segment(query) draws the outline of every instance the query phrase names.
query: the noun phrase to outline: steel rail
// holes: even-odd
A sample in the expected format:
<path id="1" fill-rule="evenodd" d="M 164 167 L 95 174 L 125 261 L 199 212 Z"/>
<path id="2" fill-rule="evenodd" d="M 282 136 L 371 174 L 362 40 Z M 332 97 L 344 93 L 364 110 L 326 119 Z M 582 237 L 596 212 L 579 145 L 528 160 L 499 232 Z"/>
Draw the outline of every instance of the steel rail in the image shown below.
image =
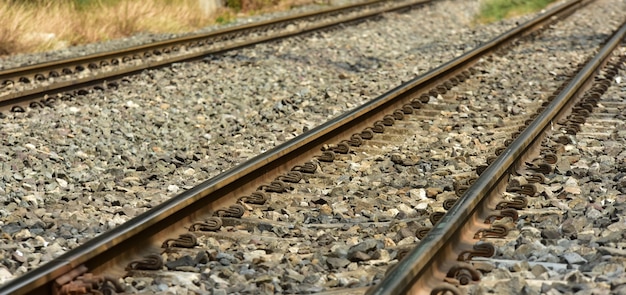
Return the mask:
<path id="1" fill-rule="evenodd" d="M 274 25 L 302 18 L 305 18 L 338 12 L 342 10 L 361 7 L 380 2 L 380 0 L 374 0 L 361 3 L 348 5 L 314 12 L 303 13 L 290 16 L 227 28 L 220 29 L 210 32 L 174 38 L 166 40 L 145 44 L 130 47 L 112 51 L 96 53 L 73 58 L 56 60 L 19 67 L 6 69 L 0 71 L 0 80 L 4 80 L 8 77 L 22 76 L 77 65 L 81 65 L 114 57 L 131 55 L 153 49 L 167 47 L 173 45 L 189 43 L 232 33 L 242 32 L 254 28 Z"/>
<path id="2" fill-rule="evenodd" d="M 4 106 L 14 103 L 40 97 L 45 93 L 55 92 L 59 93 L 83 87 L 94 85 L 94 81 L 110 80 L 151 68 L 155 68 L 178 62 L 193 60 L 208 55 L 245 47 L 261 43 L 293 36 L 332 27 L 342 23 L 347 23 L 365 19 L 386 13 L 428 3 L 435 0 L 417 0 L 405 4 L 377 10 L 362 14 L 329 22 L 324 22 L 290 31 L 252 39 L 218 48 L 208 48 L 204 50 L 192 50 L 188 53 L 173 54 L 161 60 L 146 60 L 137 65 L 123 65 L 109 66 L 112 70 L 100 71 L 82 78 L 59 81 L 19 91 L 10 92 L 0 96 L 0 106 Z M 383 0 L 371 0 L 366 2 L 338 7 L 315 12 L 304 13 L 296 15 L 223 29 L 207 33 L 183 37 L 107 52 L 94 54 L 70 59 L 54 61 L 0 71 L 0 84 L 7 80 L 14 81 L 26 75 L 32 79 L 35 74 L 54 71 L 58 72 L 65 68 L 73 68 L 80 65 L 86 67 L 91 63 L 99 63 L 103 61 L 120 60 L 124 57 L 139 55 L 176 46 L 181 46 L 218 39 L 222 36 L 234 36 L 257 30 L 286 24 L 311 18 L 324 16 L 387 2 Z"/>
<path id="3" fill-rule="evenodd" d="M 50 294 L 56 279 L 79 267 L 86 268 L 91 272 L 97 272 L 99 268 L 104 268 L 123 253 L 127 258 L 143 249 L 153 247 L 152 237 L 159 233 L 175 234 L 182 221 L 191 216 L 195 218 L 204 214 L 217 202 L 223 202 L 228 197 L 254 190 L 256 184 L 271 180 L 276 173 L 283 172 L 292 166 L 309 160 L 324 144 L 348 137 L 355 132 L 359 132 L 365 127 L 401 106 L 411 99 L 442 82 L 475 63 L 485 54 L 491 52 L 525 32 L 551 19 L 558 14 L 574 9 L 583 0 L 573 0 L 551 10 L 522 26 L 523 29 L 512 30 L 475 49 L 401 85 L 374 99 L 278 146 L 263 154 L 255 157 L 172 198 L 143 213 L 124 224 L 100 235 L 38 268 L 27 273 L 0 287 L 0 294 Z"/>
<path id="4" fill-rule="evenodd" d="M 551 127 L 551 122 L 560 115 L 585 88 L 600 68 L 608 59 L 614 50 L 624 39 L 626 35 L 626 23 L 624 23 L 592 60 L 586 65 L 564 89 L 546 108 L 503 152 L 481 175 L 440 221 L 411 252 L 390 271 L 380 284 L 371 288 L 366 294 L 403 294 L 408 292 L 421 275 L 427 272 L 427 268 L 436 267 L 430 264 L 445 252 L 445 245 L 452 240 L 454 235 L 458 235 L 463 226 L 480 207 L 488 194 L 494 190 L 496 185 L 512 171 L 526 152 L 535 144 L 541 141 L 541 135 Z"/>

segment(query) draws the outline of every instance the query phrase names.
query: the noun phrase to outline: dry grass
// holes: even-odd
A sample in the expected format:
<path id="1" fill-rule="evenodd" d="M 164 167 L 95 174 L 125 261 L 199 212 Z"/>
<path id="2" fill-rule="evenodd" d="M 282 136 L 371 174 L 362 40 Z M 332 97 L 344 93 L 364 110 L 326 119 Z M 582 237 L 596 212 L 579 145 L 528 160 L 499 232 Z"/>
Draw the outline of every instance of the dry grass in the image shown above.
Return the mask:
<path id="1" fill-rule="evenodd" d="M 230 6 L 221 9 L 210 15 L 205 15 L 199 7 L 199 0 L 153 0 L 147 1 L 125 0 L 57 0 L 53 1 L 35 0 L 0 0 L 0 56 L 28 52 L 36 52 L 62 48 L 67 46 L 125 37 L 141 32 L 162 33 L 174 33 L 190 31 L 218 22 L 226 22 L 233 18 L 235 14 L 264 12 L 277 9 L 284 9 L 297 5 L 314 2 L 310 0 L 228 0 Z"/>
<path id="2" fill-rule="evenodd" d="M 25 47 L 31 47 L 25 41 L 23 37 L 27 29 L 27 25 L 19 20 L 24 19 L 33 19 L 32 12 L 12 9 L 8 6 L 0 4 L 0 16 L 3 20 L 0 26 L 0 55 L 6 55 L 15 52 L 19 52 L 25 49 Z"/>

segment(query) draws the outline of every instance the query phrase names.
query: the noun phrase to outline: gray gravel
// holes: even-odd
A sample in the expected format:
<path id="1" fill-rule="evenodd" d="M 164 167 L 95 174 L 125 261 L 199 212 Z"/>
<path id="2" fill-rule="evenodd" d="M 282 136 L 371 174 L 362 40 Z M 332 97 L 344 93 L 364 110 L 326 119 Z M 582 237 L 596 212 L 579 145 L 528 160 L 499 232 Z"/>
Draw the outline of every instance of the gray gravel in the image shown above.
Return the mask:
<path id="1" fill-rule="evenodd" d="M 129 83 L 116 91 L 94 92 L 70 102 L 61 102 L 56 109 L 33 110 L 23 114 L 10 114 L 2 121 L 0 155 L 0 200 L 4 205 L 0 211 L 0 224 L 4 238 L 0 243 L 0 283 L 13 278 L 156 205 L 171 196 L 302 133 L 304 129 L 313 127 L 443 62 L 512 27 L 518 19 L 487 26 L 471 26 L 471 17 L 478 7 L 477 1 L 442 1 L 429 7 L 402 14 L 389 14 L 379 21 L 350 26 L 332 32 L 318 33 L 231 52 L 221 56 L 209 57 L 200 62 L 178 64 L 161 70 L 153 70 L 128 78 Z"/>
<path id="2" fill-rule="evenodd" d="M 159 63 L 168 58 L 184 57 L 188 57 L 193 54 L 200 54 L 207 56 L 207 52 L 214 51 L 224 51 L 223 49 L 249 42 L 270 37 L 277 34 L 290 34 L 299 29 L 305 30 L 323 24 L 328 24 L 350 18 L 361 16 L 368 13 L 380 12 L 393 7 L 397 7 L 409 4 L 414 4 L 418 1 L 412 0 L 405 0 L 403 1 L 383 2 L 378 2 L 374 5 L 367 5 L 362 8 L 336 14 L 325 15 L 323 19 L 317 20 L 311 18 L 299 21 L 294 21 L 283 27 L 277 28 L 267 28 L 261 32 L 254 32 L 241 36 L 232 36 L 226 40 L 216 40 L 209 45 L 199 47 L 191 46 L 192 47 L 183 46 L 178 50 L 174 50 L 170 53 L 154 55 L 150 56 L 123 62 L 125 66 L 137 66 L 142 64 Z M 99 75 L 110 74 L 118 67 L 104 66 L 96 69 L 87 69 L 68 75 L 63 75 L 54 78 L 50 77 L 40 80 L 23 83 L 8 84 L 0 92 L 0 96 L 7 95 L 13 93 L 31 90 L 37 88 L 46 87 L 56 83 L 73 82 Z"/>
<path id="3" fill-rule="evenodd" d="M 456 197 L 453 187 L 473 174 L 474 167 L 483 163 L 503 141 L 532 114 L 549 93 L 555 91 L 563 81 L 564 76 L 573 72 L 572 66 L 562 67 L 561 60 L 576 64 L 590 56 L 611 30 L 573 45 L 567 38 L 598 28 L 578 23 L 579 29 L 568 28 L 578 18 L 572 18 L 541 34 L 535 41 L 552 40 L 549 50 L 544 50 L 545 42 L 522 42 L 506 54 L 486 59 L 476 67 L 478 73 L 466 82 L 435 98 L 414 115 L 410 115 L 373 140 L 331 164 L 320 163 L 320 171 L 297 184 L 292 184 L 293 192 L 274 196 L 270 205 L 250 206 L 243 219 L 228 225 L 217 233 L 195 233 L 199 238 L 198 246 L 191 250 L 172 249 L 160 254 L 167 262 L 162 272 L 152 276 L 140 274 L 124 278 L 131 292 L 152 292 L 163 288 L 201 292 L 216 290 L 226 293 L 238 292 L 259 294 L 316 292 L 351 287 L 366 287 L 378 281 L 389 265 L 398 261 L 401 249 L 413 246 L 419 241 L 414 232 L 419 227 L 432 225 L 427 217 L 431 212 L 443 212 L 441 202 Z M 583 263 L 585 258 L 574 253 L 569 253 L 562 258 L 572 263 Z M 176 274 L 168 271 L 184 270 L 187 279 L 168 279 Z M 498 294 L 519 294 L 494 287 L 492 291 Z M 191 259 L 206 252 L 208 256 L 205 262 Z M 515 288 L 511 280 L 499 285 Z M 594 12 L 603 12 L 602 6 L 592 6 Z M 498 269 L 492 272 L 497 280 L 502 271 Z M 583 14 L 576 17 L 587 18 L 592 16 Z M 553 41 L 555 35 L 560 35 L 559 41 Z M 607 25 L 617 25 L 609 19 Z"/>
<path id="4" fill-rule="evenodd" d="M 624 82 L 626 72 L 623 68 L 612 80 L 613 85 L 609 88 L 577 134 L 570 137 L 572 143 L 560 145 L 553 141 L 547 151 L 556 153 L 559 157 L 554 172 L 546 175 L 546 184 L 541 186 L 539 194 L 532 199 L 528 210 L 520 212 L 524 218 L 517 223 L 507 239 L 496 241 L 500 246 L 494 259 L 488 259 L 497 269 L 485 275 L 480 285 L 474 287 L 473 294 L 493 293 L 498 294 L 524 292 L 528 294 L 624 294 L 626 287 L 624 268 L 626 253 L 623 242 L 624 224 L 623 212 L 626 200 L 624 169 L 626 158 L 624 138 L 624 111 L 626 107 L 623 101 L 625 91 Z M 563 134 L 555 131 L 549 138 L 555 140 Z M 623 57 L 626 53 L 626 48 L 622 47 L 616 51 Z"/>
<path id="5" fill-rule="evenodd" d="M 612 84 L 590 116 L 570 144 L 560 145 L 553 142 L 545 151 L 559 155 L 554 172 L 546 175 L 546 184 L 541 186 L 536 196 L 529 198 L 529 209 L 520 212 L 521 219 L 515 224 L 509 221 L 504 223 L 512 229 L 506 239 L 488 239 L 498 246 L 495 257 L 486 261 L 495 268 L 490 272 L 486 273 L 480 283 L 465 290 L 473 294 L 624 294 L 626 287 L 624 264 L 626 254 L 623 243 L 624 221 L 622 212 L 625 200 L 624 179 L 624 166 L 626 159 L 624 151 L 624 106 L 626 72 L 622 69 L 613 80 Z M 537 38 L 540 45 L 542 40 L 554 44 L 552 40 L 561 40 L 559 47 L 550 47 L 541 54 L 548 55 L 558 51 L 560 56 L 572 56 L 562 61 L 584 61 L 584 52 L 590 52 L 624 20 L 624 16 L 614 11 L 626 9 L 626 2 L 598 1 L 587 10 L 573 16 L 570 23 L 578 24 L 576 28 L 567 28 L 565 23 L 557 24 L 547 33 Z M 555 124 L 554 133 L 549 136 L 554 140 L 561 136 L 559 125 Z M 559 68 L 564 72 L 554 71 L 554 77 L 566 73 L 569 67 L 565 64 Z M 626 54 L 626 48 L 622 47 L 617 50 L 618 57 Z M 606 16 L 600 19 L 592 17 L 599 14 Z M 574 36 L 594 36 L 583 39 Z"/>

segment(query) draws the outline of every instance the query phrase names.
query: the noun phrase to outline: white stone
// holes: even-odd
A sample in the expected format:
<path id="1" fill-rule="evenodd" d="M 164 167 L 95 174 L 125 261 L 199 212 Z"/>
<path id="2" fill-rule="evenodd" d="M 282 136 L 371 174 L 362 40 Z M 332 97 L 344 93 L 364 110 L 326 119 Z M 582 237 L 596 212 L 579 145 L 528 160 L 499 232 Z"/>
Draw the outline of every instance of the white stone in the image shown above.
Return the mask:
<path id="1" fill-rule="evenodd" d="M 390 208 L 392 209 L 387 210 L 387 214 L 390 216 L 395 216 L 401 211 L 395 208 Z"/>
<path id="2" fill-rule="evenodd" d="M 417 213 L 416 210 L 407 205 L 403 203 L 400 203 L 397 207 L 398 210 L 405 213 L 406 214 L 410 216 L 411 216 Z"/>
<path id="3" fill-rule="evenodd" d="M 64 179 L 56 178 L 56 182 L 58 183 L 60 187 L 65 189 L 66 188 L 68 187 L 68 182 L 65 180 Z"/>
<path id="4" fill-rule="evenodd" d="M 14 235 L 14 239 L 19 240 L 24 240 L 28 239 L 32 237 L 32 235 L 28 229 L 22 229 L 22 230 L 18 232 Z"/>
<path id="5" fill-rule="evenodd" d="M 175 285 L 184 287 L 188 289 L 197 289 L 197 287 L 194 283 L 194 282 L 198 282 L 200 279 L 200 274 L 195 273 L 183 272 L 170 272 L 171 278 L 171 279 L 175 284 Z M 193 293 L 195 292 L 190 292 Z"/>
<path id="6" fill-rule="evenodd" d="M 570 179 L 569 177 L 565 183 L 564 190 L 564 191 L 573 194 L 580 194 L 581 192 L 581 190 L 576 179 L 572 177 L 570 177 Z"/>
<path id="7" fill-rule="evenodd" d="M 359 237 L 354 236 L 346 239 L 346 245 L 348 246 L 352 246 L 358 244 L 360 241 Z"/>
<path id="8" fill-rule="evenodd" d="M 413 189 L 409 190 L 409 197 L 416 200 L 425 200 L 427 199 L 426 194 L 426 190 L 422 188 L 418 189 Z"/>
<path id="9" fill-rule="evenodd" d="M 414 244 L 416 243 L 416 237 L 407 237 L 401 240 L 397 243 L 397 246 L 400 246 Z"/>
<path id="10" fill-rule="evenodd" d="M 77 151 L 75 154 L 76 156 L 81 158 L 84 159 L 88 158 L 89 156 L 89 155 L 82 151 Z"/>
<path id="11" fill-rule="evenodd" d="M 117 214 L 116 214 L 111 218 L 109 219 L 107 223 L 110 229 L 111 228 L 112 228 L 125 222 L 126 222 L 126 218 L 123 217 Z"/>
<path id="12" fill-rule="evenodd" d="M 169 185 L 167 189 L 170 192 L 174 193 L 178 192 L 179 188 L 177 185 Z"/>
<path id="13" fill-rule="evenodd" d="M 57 243 L 55 242 L 46 247 L 44 247 L 46 253 L 48 253 L 52 255 L 53 256 L 57 256 L 65 252 L 63 248 Z"/>
<path id="14" fill-rule="evenodd" d="M 331 206 L 333 210 L 333 212 L 338 213 L 344 214 L 344 213 L 348 212 L 348 206 L 345 201 L 343 201 L 341 202 L 333 203 Z"/>
<path id="15" fill-rule="evenodd" d="M 44 246 L 42 247 L 47 247 L 49 243 L 49 242 L 44 239 L 43 237 L 39 236 L 35 236 L 34 240 L 35 239 L 39 244 L 40 245 Z"/>
<path id="16" fill-rule="evenodd" d="M 135 108 L 139 106 L 139 105 L 130 100 L 126 102 L 126 106 L 130 108 Z"/>
<path id="17" fill-rule="evenodd" d="M 577 186 L 578 184 L 577 180 L 575 178 L 571 177 L 570 177 L 566 180 L 565 185 L 568 186 Z"/>
<path id="18" fill-rule="evenodd" d="M 9 281 L 13 279 L 13 276 L 7 268 L 3 266 L 0 266 L 0 285 L 4 284 L 4 283 Z"/>
<path id="19" fill-rule="evenodd" d="M 245 261 L 252 261 L 258 258 L 262 257 L 267 254 L 266 253 L 265 250 L 253 250 L 255 251 L 244 252 L 244 257 Z"/>
<path id="20" fill-rule="evenodd" d="M 38 197 L 34 195 L 27 195 L 22 197 L 22 200 L 30 203 L 36 206 L 38 206 L 40 198 L 36 198 Z"/>
<path id="21" fill-rule="evenodd" d="M 568 263 L 569 264 L 576 264 L 587 263 L 587 260 L 585 259 L 580 255 L 576 253 L 572 252 L 568 253 L 564 253 L 563 256 L 563 257 Z"/>
<path id="22" fill-rule="evenodd" d="M 415 207 L 415 209 L 419 210 L 423 210 L 427 209 L 429 205 L 428 202 L 422 202 L 418 203 Z"/>
<path id="23" fill-rule="evenodd" d="M 217 284 L 224 286 L 229 286 L 230 284 L 230 282 L 225 280 L 221 278 L 216 274 L 212 275 L 209 277 Z"/>

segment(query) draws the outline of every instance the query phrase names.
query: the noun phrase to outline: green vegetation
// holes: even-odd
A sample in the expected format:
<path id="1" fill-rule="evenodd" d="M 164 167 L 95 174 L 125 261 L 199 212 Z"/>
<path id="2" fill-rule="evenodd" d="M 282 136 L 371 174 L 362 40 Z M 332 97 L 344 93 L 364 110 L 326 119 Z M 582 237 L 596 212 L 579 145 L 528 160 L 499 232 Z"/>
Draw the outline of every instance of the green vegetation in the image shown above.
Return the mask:
<path id="1" fill-rule="evenodd" d="M 234 21 L 235 19 L 235 15 L 228 11 L 225 12 L 221 14 L 216 17 L 215 22 L 218 24 L 222 24 L 222 25 L 230 23 Z"/>
<path id="2" fill-rule="evenodd" d="M 241 0 L 226 0 L 225 2 L 226 6 L 235 10 L 238 11 L 242 9 L 242 5 Z"/>
<path id="3" fill-rule="evenodd" d="M 549 4 L 556 0 L 484 0 L 481 6 L 480 12 L 476 19 L 480 22 L 487 23 L 497 21 L 503 19 L 537 11 L 544 8 Z"/>
<path id="4" fill-rule="evenodd" d="M 262 9 L 268 7 L 276 6 L 282 4 L 280 3 L 286 1 L 272 0 L 226 0 L 225 3 L 226 7 L 233 9 L 236 11 L 248 11 Z"/>

